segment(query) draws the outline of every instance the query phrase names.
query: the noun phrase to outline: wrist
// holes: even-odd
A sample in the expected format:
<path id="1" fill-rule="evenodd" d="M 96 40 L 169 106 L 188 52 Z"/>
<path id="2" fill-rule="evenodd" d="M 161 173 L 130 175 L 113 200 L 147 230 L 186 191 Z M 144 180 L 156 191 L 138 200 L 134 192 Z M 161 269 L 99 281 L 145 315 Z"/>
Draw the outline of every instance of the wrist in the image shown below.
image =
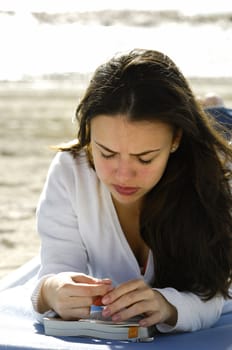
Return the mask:
<path id="1" fill-rule="evenodd" d="M 169 302 L 169 316 L 165 322 L 168 325 L 172 327 L 174 327 L 177 323 L 178 317 L 178 313 L 176 307 L 175 307 L 171 304 Z"/>
<path id="2" fill-rule="evenodd" d="M 46 278 L 41 285 L 38 297 L 37 306 L 38 312 L 41 313 L 45 313 L 46 311 L 51 310 L 51 305 L 49 304 L 47 296 L 48 296 L 48 291 L 47 291 L 50 279 L 54 276 L 50 276 Z"/>

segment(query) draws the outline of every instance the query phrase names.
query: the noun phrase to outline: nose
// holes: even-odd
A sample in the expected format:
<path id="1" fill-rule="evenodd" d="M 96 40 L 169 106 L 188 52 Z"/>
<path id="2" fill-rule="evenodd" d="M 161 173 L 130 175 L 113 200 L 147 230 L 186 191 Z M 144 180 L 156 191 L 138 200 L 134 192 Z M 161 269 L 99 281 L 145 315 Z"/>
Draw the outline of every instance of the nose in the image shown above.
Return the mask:
<path id="1" fill-rule="evenodd" d="M 128 180 L 129 180 L 135 177 L 136 175 L 136 171 L 135 169 L 129 160 L 126 160 L 120 159 L 117 164 L 117 166 L 115 170 L 115 175 L 117 180 L 122 184 L 126 184 Z"/>

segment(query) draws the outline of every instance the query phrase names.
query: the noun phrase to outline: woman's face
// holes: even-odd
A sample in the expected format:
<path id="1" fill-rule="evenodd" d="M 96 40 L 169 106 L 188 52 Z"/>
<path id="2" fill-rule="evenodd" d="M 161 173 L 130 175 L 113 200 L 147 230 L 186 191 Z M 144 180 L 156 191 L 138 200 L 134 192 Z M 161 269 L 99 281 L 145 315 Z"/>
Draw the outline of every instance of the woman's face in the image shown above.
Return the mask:
<path id="1" fill-rule="evenodd" d="M 136 202 L 140 202 L 146 193 L 150 191 L 158 182 L 161 178 L 165 170 L 173 145 L 178 147 L 180 138 L 180 132 L 174 135 L 173 128 L 169 125 L 158 121 L 152 122 L 145 121 L 133 122 L 127 120 L 126 116 L 120 116 L 100 115 L 91 120 L 91 145 L 94 163 L 97 175 L 101 181 L 105 184 L 111 193 L 113 199 L 122 204 L 128 205 Z"/>

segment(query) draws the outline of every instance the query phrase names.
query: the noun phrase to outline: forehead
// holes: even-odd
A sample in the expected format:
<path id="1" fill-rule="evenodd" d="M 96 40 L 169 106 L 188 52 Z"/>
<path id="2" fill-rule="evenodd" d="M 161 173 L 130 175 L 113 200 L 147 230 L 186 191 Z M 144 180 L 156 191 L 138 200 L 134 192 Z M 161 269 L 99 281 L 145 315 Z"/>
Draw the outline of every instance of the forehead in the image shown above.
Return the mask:
<path id="1" fill-rule="evenodd" d="M 139 148 L 139 152 L 141 149 L 141 147 L 161 147 L 173 137 L 173 129 L 170 125 L 157 120 L 152 122 L 148 121 L 131 121 L 127 119 L 124 115 L 113 116 L 107 115 L 99 115 L 92 120 L 90 125 L 91 135 L 91 139 L 101 143 L 107 146 L 113 145 L 114 149 L 122 144 L 125 145 L 133 145 L 133 149 Z"/>

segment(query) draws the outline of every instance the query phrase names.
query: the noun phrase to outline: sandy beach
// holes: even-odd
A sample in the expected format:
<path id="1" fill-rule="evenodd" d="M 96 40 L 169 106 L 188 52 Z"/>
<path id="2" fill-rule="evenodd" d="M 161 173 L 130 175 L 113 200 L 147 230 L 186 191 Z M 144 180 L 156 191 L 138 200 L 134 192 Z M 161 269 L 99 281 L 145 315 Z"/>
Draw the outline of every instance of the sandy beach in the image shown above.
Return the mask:
<path id="1" fill-rule="evenodd" d="M 69 84 L 58 82 L 41 86 L 30 83 L 10 83 L 4 82 L 0 83 L 0 187 L 1 194 L 0 207 L 0 252 L 1 256 L 0 263 L 0 279 L 32 258 L 39 253 L 39 239 L 36 231 L 35 212 L 38 199 L 44 183 L 49 164 L 55 153 L 48 146 L 74 138 L 76 133 L 76 125 L 72 121 L 77 103 L 83 89 L 83 82 L 73 81 Z M 189 80 L 192 87 L 196 94 L 203 95 L 211 90 L 222 96 L 227 106 L 232 108 L 232 78 L 213 79 L 199 78 Z"/>

